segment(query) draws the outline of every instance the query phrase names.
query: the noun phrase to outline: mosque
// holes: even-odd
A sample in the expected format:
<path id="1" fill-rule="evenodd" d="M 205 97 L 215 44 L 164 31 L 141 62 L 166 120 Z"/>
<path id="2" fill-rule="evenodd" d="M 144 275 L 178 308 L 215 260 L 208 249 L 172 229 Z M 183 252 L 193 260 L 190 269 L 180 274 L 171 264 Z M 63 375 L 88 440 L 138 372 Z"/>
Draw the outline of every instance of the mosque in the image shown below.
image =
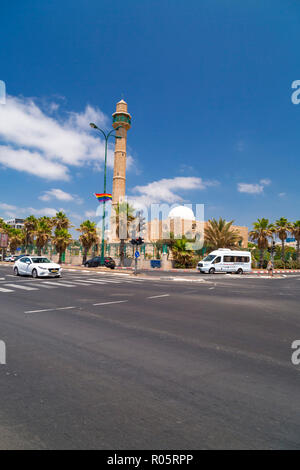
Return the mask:
<path id="1" fill-rule="evenodd" d="M 162 213 L 150 217 L 146 223 L 144 239 L 149 243 L 168 238 L 170 233 L 174 234 L 175 238 L 180 238 L 184 234 L 188 238 L 195 238 L 199 233 L 203 234 L 207 222 L 204 222 L 204 212 L 195 215 L 191 206 L 187 204 L 173 207 L 169 211 L 165 209 Z M 131 126 L 131 116 L 128 112 L 127 104 L 123 99 L 116 104 L 116 110 L 113 114 L 113 126 L 116 130 L 116 135 L 122 138 L 116 139 L 115 144 L 112 201 L 112 208 L 115 208 L 119 201 L 125 200 L 126 180 L 126 175 L 127 133 Z M 248 228 L 244 226 L 232 226 L 240 235 L 242 240 L 241 247 L 247 248 L 248 244 Z M 112 242 L 119 242 L 113 229 L 114 235 L 108 235 L 108 240 Z"/>

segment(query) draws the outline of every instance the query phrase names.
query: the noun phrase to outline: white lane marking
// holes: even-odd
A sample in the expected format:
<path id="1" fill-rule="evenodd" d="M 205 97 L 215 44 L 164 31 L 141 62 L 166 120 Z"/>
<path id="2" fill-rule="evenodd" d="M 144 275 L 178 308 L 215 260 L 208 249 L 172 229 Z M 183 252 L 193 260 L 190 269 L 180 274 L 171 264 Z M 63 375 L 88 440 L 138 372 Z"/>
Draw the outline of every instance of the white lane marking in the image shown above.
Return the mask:
<path id="1" fill-rule="evenodd" d="M 99 306 L 103 305 L 116 304 L 128 302 L 128 300 L 123 300 L 119 301 L 115 301 L 100 303 L 93 304 L 93 306 Z"/>
<path id="2" fill-rule="evenodd" d="M 44 281 L 44 284 L 51 285 L 58 287 L 62 286 L 65 287 L 77 287 L 73 284 L 68 284 L 59 282 L 49 281 Z"/>
<path id="3" fill-rule="evenodd" d="M 10 287 L 16 288 L 19 289 L 31 291 L 32 290 L 38 290 L 37 288 L 29 287 L 19 284 L 5 284 L 5 286 Z"/>
<path id="4" fill-rule="evenodd" d="M 0 278 L 0 280 L 5 280 L 5 278 Z"/>
<path id="5" fill-rule="evenodd" d="M 56 287 L 52 286 L 44 285 L 46 283 L 39 283 L 38 285 L 39 289 L 40 287 L 48 289 L 53 289 L 58 286 L 54 286 Z M 29 285 L 33 285 L 35 284 L 31 284 Z"/>
<path id="6" fill-rule="evenodd" d="M 0 292 L 13 292 L 13 290 L 4 288 L 0 288 Z"/>
<path id="7" fill-rule="evenodd" d="M 26 311 L 23 313 L 36 313 L 52 311 L 63 310 L 67 310 L 76 308 L 77 307 L 70 306 L 68 307 L 55 308 L 49 309 L 42 309 L 38 310 Z"/>
<path id="8" fill-rule="evenodd" d="M 163 294 L 161 295 L 146 297 L 148 299 L 152 299 L 156 298 L 167 297 L 171 295 L 169 294 Z"/>
<path id="9" fill-rule="evenodd" d="M 70 282 L 81 285 L 81 284 L 86 285 L 91 285 L 90 281 L 88 281 L 80 279 L 72 279 L 72 281 L 68 281 L 66 282 Z"/>

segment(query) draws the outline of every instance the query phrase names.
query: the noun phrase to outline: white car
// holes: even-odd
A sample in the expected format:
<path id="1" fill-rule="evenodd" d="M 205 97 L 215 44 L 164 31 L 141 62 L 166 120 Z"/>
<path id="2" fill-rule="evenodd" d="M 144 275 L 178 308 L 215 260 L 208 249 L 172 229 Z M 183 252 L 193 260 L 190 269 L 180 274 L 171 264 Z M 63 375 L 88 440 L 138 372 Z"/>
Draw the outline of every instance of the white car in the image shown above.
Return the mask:
<path id="1" fill-rule="evenodd" d="M 43 256 L 25 256 L 18 259 L 15 263 L 13 268 L 15 276 L 22 275 L 27 275 L 31 276 L 35 278 L 40 277 L 60 277 L 62 272 L 61 266 L 55 263 L 53 263 L 47 258 Z"/>

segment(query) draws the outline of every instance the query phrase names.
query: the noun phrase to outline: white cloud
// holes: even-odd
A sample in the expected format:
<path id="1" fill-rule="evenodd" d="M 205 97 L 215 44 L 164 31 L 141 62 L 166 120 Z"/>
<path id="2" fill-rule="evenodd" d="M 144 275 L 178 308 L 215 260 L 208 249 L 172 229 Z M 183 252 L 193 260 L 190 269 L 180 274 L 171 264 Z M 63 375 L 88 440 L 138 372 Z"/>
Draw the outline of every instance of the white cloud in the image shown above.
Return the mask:
<path id="1" fill-rule="evenodd" d="M 66 212 L 65 211 L 63 208 L 58 209 L 52 208 L 44 208 L 38 209 L 30 207 L 27 208 L 24 208 L 18 209 L 18 213 L 19 213 L 26 216 L 24 217 L 30 216 L 28 215 L 43 216 L 54 217 L 58 211 Z"/>
<path id="2" fill-rule="evenodd" d="M 103 163 L 104 157 L 104 142 L 100 133 L 95 131 L 91 132 L 89 122 L 96 121 L 97 125 L 105 127 L 109 122 L 108 118 L 98 109 L 88 105 L 82 113 L 69 112 L 65 119 L 52 117 L 51 113 L 58 107 L 51 105 L 45 112 L 39 107 L 34 99 L 24 98 L 19 98 L 8 96 L 6 106 L 0 106 L 0 138 L 3 143 L 0 148 L 0 163 L 6 167 L 25 172 L 50 180 L 69 180 L 69 167 L 74 166 L 78 167 Z M 108 166 L 113 167 L 113 138 L 108 148 Z M 128 156 L 128 162 L 132 162 L 132 157 Z"/>
<path id="3" fill-rule="evenodd" d="M 23 149 L 16 149 L 7 145 L 0 145 L 0 164 L 12 169 L 25 172 L 50 180 L 69 180 L 68 168 L 64 165 L 48 159 L 39 153 Z"/>
<path id="4" fill-rule="evenodd" d="M 252 184 L 242 183 L 238 183 L 238 191 L 242 193 L 254 194 L 258 194 L 263 192 L 264 186 L 259 184 Z"/>
<path id="5" fill-rule="evenodd" d="M 286 195 L 286 193 L 284 192 L 282 192 L 277 195 L 280 197 L 285 197 Z"/>
<path id="6" fill-rule="evenodd" d="M 53 188 L 53 189 L 46 191 L 45 191 L 43 195 L 39 196 L 39 199 L 43 201 L 51 201 L 49 200 L 56 199 L 62 201 L 70 202 L 72 201 L 78 203 L 76 204 L 80 204 L 83 202 L 81 198 L 79 196 L 70 194 L 60 189 Z"/>
<path id="7" fill-rule="evenodd" d="M 219 183 L 212 181 L 203 181 L 202 178 L 194 177 L 176 177 L 171 179 L 163 179 L 155 181 L 143 186 L 137 186 L 133 188 L 133 192 L 140 194 L 137 196 L 132 196 L 127 199 L 131 200 L 134 203 L 146 205 L 147 206 L 154 203 L 166 202 L 167 203 L 183 202 L 184 200 L 182 196 L 176 193 L 182 190 L 186 191 L 191 190 L 203 190 L 210 186 L 213 186 Z"/>
<path id="8" fill-rule="evenodd" d="M 97 213 L 96 215 L 96 211 L 90 210 L 91 211 L 86 211 L 85 213 L 85 217 L 92 218 L 92 217 L 96 217 Z"/>
<path id="9" fill-rule="evenodd" d="M 260 182 L 262 185 L 266 186 L 271 184 L 271 180 L 267 178 L 263 179 L 261 179 Z"/>
<path id="10" fill-rule="evenodd" d="M 4 211 L 13 211 L 17 209 L 17 207 L 13 205 L 11 205 L 4 203 L 0 203 L 0 209 Z"/>
<path id="11" fill-rule="evenodd" d="M 253 194 L 259 194 L 263 193 L 264 189 L 264 187 L 271 184 L 271 180 L 269 179 L 261 179 L 259 182 L 254 184 L 250 183 L 238 183 L 237 187 L 238 191 L 242 193 Z"/>
<path id="12" fill-rule="evenodd" d="M 64 212 L 66 211 L 62 208 L 52 208 L 46 207 L 38 209 L 31 207 L 19 207 L 11 205 L 4 203 L 0 203 L 0 211 L 1 209 L 0 217 L 3 218 L 23 217 L 25 218 L 30 215 L 34 215 L 38 217 L 41 216 L 46 216 L 53 217 L 60 210 Z"/>

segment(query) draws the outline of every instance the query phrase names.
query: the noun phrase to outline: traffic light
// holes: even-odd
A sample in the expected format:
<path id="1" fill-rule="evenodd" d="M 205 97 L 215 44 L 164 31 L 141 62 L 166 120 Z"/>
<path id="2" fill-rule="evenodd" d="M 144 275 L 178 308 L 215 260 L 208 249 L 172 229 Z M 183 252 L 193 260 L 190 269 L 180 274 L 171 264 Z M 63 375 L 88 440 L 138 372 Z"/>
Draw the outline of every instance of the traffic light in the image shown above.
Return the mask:
<path id="1" fill-rule="evenodd" d="M 138 237 L 136 240 L 136 245 L 140 245 L 144 244 L 144 239 L 142 237 Z"/>

